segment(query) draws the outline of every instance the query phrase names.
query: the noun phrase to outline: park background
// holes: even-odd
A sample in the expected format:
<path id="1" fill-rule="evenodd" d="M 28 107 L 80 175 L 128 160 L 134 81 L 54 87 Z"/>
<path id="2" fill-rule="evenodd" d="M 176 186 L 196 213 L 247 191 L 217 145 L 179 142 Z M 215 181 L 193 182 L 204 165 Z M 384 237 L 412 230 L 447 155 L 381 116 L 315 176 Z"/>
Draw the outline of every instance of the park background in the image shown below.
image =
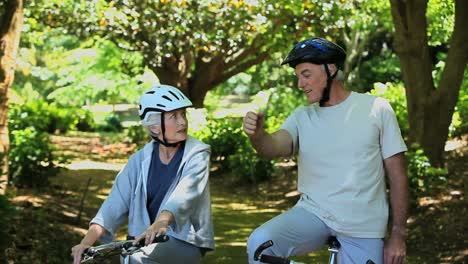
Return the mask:
<path id="1" fill-rule="evenodd" d="M 0 0 L 0 147 L 2 174 L 0 181 L 0 263 L 71 263 L 70 248 L 80 241 L 91 219 L 109 192 L 113 179 L 128 157 L 149 140 L 138 122 L 136 103 L 141 93 L 157 82 L 178 86 L 193 101 L 195 107 L 189 111 L 190 133 L 212 146 L 211 185 L 215 228 L 216 250 L 205 257 L 203 263 L 246 263 L 245 241 L 255 227 L 292 206 L 297 201 L 296 182 L 296 159 L 265 160 L 257 156 L 242 131 L 240 118 L 249 110 L 266 112 L 266 128 L 273 132 L 297 106 L 306 104 L 304 97 L 298 89 L 292 69 L 278 65 L 296 41 L 309 37 L 324 37 L 343 46 L 348 54 L 344 67 L 345 85 L 349 90 L 381 96 L 390 101 L 396 113 L 405 140 L 410 149 L 406 154 L 411 195 L 410 215 L 408 221 L 408 263 L 466 263 L 468 255 L 466 213 L 468 87 L 466 66 L 468 58 L 468 0 L 330 0 L 324 1 L 272 0 L 202 0 L 196 1 L 144 0 Z M 324 250 L 296 259 L 309 263 L 325 263 L 329 254 Z M 124 226 L 119 232 L 120 240 L 126 235 Z"/>

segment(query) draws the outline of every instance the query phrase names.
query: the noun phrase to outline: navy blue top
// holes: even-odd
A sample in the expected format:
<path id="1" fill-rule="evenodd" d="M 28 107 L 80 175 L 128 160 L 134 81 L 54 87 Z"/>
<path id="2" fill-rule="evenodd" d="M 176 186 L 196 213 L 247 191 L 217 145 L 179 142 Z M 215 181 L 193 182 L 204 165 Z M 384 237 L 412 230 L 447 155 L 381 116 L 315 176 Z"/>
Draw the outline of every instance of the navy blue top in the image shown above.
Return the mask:
<path id="1" fill-rule="evenodd" d="M 173 157 L 167 165 L 163 164 L 159 156 L 159 143 L 155 142 L 153 148 L 150 166 L 147 183 L 147 210 L 150 217 L 151 223 L 153 223 L 157 215 L 159 209 L 164 198 L 176 175 L 182 159 L 185 146 L 185 143 L 179 148 Z"/>

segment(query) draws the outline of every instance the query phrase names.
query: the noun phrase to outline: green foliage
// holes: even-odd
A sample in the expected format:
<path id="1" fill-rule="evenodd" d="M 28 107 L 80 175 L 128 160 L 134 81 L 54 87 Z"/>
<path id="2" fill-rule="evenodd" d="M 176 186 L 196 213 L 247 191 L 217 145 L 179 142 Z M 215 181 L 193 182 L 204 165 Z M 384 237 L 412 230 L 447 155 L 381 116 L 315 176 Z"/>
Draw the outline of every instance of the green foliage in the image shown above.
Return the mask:
<path id="1" fill-rule="evenodd" d="M 94 117 L 92 112 L 88 110 L 82 109 L 76 110 L 75 108 L 75 115 L 78 119 L 75 126 L 75 129 L 79 131 L 87 132 L 94 131 L 96 127 Z"/>
<path id="2" fill-rule="evenodd" d="M 145 144 L 150 141 L 151 138 L 145 130 L 145 128 L 141 125 L 135 125 L 128 127 L 126 130 L 126 139 L 131 143 L 135 144 L 139 147 L 141 147 Z"/>
<path id="3" fill-rule="evenodd" d="M 409 133 L 409 127 L 406 98 L 405 94 L 405 90 L 402 84 L 398 84 L 386 83 L 387 84 L 379 83 L 374 84 L 374 89 L 370 93 L 373 95 L 382 97 L 388 100 L 392 107 L 396 115 L 402 134 L 405 139 Z"/>
<path id="4" fill-rule="evenodd" d="M 296 88 L 279 87 L 275 87 L 268 90 L 272 93 L 271 94 L 266 111 L 266 122 L 265 124 L 267 131 L 272 132 L 276 131 L 286 119 L 297 107 L 308 104 L 306 98 L 301 90 Z"/>
<path id="5" fill-rule="evenodd" d="M 453 0 L 429 0 L 426 15 L 428 27 L 427 26 L 428 41 L 430 46 L 436 46 L 441 45 L 444 43 L 448 43 L 453 32 L 455 21 L 455 6 Z"/>
<path id="6" fill-rule="evenodd" d="M 356 91 L 367 92 L 373 89 L 374 83 L 378 82 L 383 83 L 391 82 L 393 83 L 397 83 L 401 81 L 401 76 L 400 63 L 398 58 L 394 52 L 388 48 L 381 48 L 381 46 L 377 49 L 371 49 L 371 52 L 378 52 L 371 55 L 367 58 L 363 60 L 358 70 L 359 78 L 353 85 L 352 89 Z M 383 47 L 386 47 L 385 43 Z"/>
<path id="7" fill-rule="evenodd" d="M 452 122 L 449 128 L 449 137 L 460 137 L 464 135 L 468 134 L 468 68 L 465 71 L 463 82 L 460 89 L 459 99 L 455 108 L 455 111 L 452 120 Z"/>
<path id="8" fill-rule="evenodd" d="M 442 168 L 436 168 L 431 165 L 428 158 L 424 153 L 424 152 L 417 144 L 413 144 L 406 153 L 407 167 L 409 182 L 410 193 L 412 202 L 416 203 L 418 198 L 419 198 L 433 194 L 435 190 L 443 189 L 446 185 L 446 181 L 447 171 Z"/>
<path id="9" fill-rule="evenodd" d="M 48 181 L 48 177 L 56 174 L 57 170 L 54 164 L 54 160 L 59 163 L 66 163 L 67 161 L 64 156 L 56 156 L 53 152 L 57 149 L 51 142 L 49 133 L 59 132 L 64 133 L 73 128 L 78 124 L 79 120 L 77 113 L 84 113 L 83 111 L 72 109 L 64 109 L 48 104 L 42 100 L 36 100 L 32 101 L 28 101 L 23 104 L 10 104 L 8 124 L 10 134 L 9 169 L 10 183 L 17 186 L 40 187 L 47 185 Z"/>
<path id="10" fill-rule="evenodd" d="M 33 127 L 38 131 L 53 133 L 57 132 L 64 133 L 79 126 L 82 129 L 93 129 L 93 122 L 91 113 L 87 110 L 72 108 L 74 107 L 59 107 L 55 104 L 49 104 L 43 100 L 37 100 L 26 101 L 24 104 L 11 104 L 9 111 L 9 126 L 10 130 L 22 130 L 29 127 Z"/>
<path id="11" fill-rule="evenodd" d="M 55 146 L 50 143 L 49 135 L 45 132 L 36 130 L 36 129 L 28 127 L 22 130 L 17 130 L 11 131 L 10 136 L 9 169 L 9 181 L 16 186 L 21 187 L 42 187 L 48 185 L 48 177 L 57 173 L 53 163 L 54 158 L 53 151 L 56 150 Z"/>
<path id="12" fill-rule="evenodd" d="M 115 114 L 116 113 L 112 113 L 108 115 L 107 115 L 104 120 L 104 123 L 100 124 L 98 124 L 97 129 L 97 130 L 107 132 L 119 132 L 123 131 L 123 126 L 120 118 L 119 115 Z"/>
<path id="13" fill-rule="evenodd" d="M 18 62 L 17 72 L 13 89 L 19 93 L 22 97 L 30 99 L 32 90 L 36 97 L 46 98 L 50 101 L 54 101 L 61 106 L 76 106 L 80 107 L 85 104 L 104 102 L 111 103 L 129 102 L 133 103 L 137 101 L 141 92 L 153 84 L 158 79 L 143 67 L 143 57 L 138 53 L 123 50 L 110 41 L 95 37 L 85 41 L 81 41 L 74 35 L 64 35 L 62 31 L 56 30 L 43 30 L 43 37 L 48 39 L 48 42 L 31 43 L 27 41 L 23 44 L 18 56 Z M 40 32 L 29 32 L 29 36 Z M 25 27 L 30 30 L 27 24 Z"/>
<path id="14" fill-rule="evenodd" d="M 195 137 L 210 145 L 212 153 L 211 156 L 212 162 L 218 164 L 224 169 L 233 172 L 241 179 L 251 182 L 261 181 L 270 177 L 275 163 L 272 161 L 261 159 L 252 147 L 249 140 L 242 130 L 242 119 L 233 117 L 224 117 L 226 118 L 214 119 L 209 118 L 206 127 L 194 133 Z"/>

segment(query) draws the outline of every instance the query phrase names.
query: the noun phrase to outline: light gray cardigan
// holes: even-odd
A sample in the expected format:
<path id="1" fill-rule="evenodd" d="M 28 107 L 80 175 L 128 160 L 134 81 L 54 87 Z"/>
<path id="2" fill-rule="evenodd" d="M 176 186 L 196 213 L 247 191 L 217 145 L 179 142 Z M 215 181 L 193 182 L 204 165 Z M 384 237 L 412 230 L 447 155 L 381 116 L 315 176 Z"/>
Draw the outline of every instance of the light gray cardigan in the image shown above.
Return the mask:
<path id="1" fill-rule="evenodd" d="M 175 221 L 168 230 L 167 234 L 179 239 L 203 248 L 214 249 L 214 234 L 211 216 L 211 207 L 209 186 L 208 182 L 209 172 L 210 147 L 194 138 L 189 136 L 186 142 L 182 160 L 176 176 L 161 204 L 158 214 L 163 210 L 168 210 L 174 215 Z M 111 242 L 118 228 L 128 219 L 128 233 L 132 236 L 137 236 L 143 233 L 151 224 L 146 206 L 147 198 L 147 180 L 153 148 L 153 140 L 141 150 L 132 155 L 126 165 L 117 176 L 110 194 L 104 202 L 95 217 L 91 220 L 90 224 L 99 224 L 107 231 L 100 239 L 104 242 Z"/>

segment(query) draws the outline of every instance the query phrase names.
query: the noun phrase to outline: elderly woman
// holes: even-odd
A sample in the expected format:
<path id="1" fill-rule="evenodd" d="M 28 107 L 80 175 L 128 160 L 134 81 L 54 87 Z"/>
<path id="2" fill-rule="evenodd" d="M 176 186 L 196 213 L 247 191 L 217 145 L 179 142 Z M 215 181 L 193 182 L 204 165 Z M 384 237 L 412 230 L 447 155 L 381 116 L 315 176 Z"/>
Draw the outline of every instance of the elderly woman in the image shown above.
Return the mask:
<path id="1" fill-rule="evenodd" d="M 139 112 L 142 124 L 153 139 L 145 147 L 134 154 L 116 178 L 111 192 L 91 222 L 87 233 L 80 243 L 71 249 L 75 264 L 80 263 L 81 255 L 85 249 L 91 246 L 99 239 L 105 242 L 110 242 L 119 226 L 127 220 L 129 237 L 134 237 L 136 241 L 145 240 L 144 251 L 126 258 L 124 263 L 182 263 L 186 264 L 199 263 L 205 252 L 213 249 L 214 245 L 209 188 L 208 183 L 210 150 L 209 146 L 187 135 L 188 124 L 186 116 L 186 108 L 192 105 L 191 101 L 176 88 L 168 85 L 157 85 L 143 94 L 140 101 Z M 150 244 L 154 237 L 167 234 L 170 238 L 166 243 Z"/>

